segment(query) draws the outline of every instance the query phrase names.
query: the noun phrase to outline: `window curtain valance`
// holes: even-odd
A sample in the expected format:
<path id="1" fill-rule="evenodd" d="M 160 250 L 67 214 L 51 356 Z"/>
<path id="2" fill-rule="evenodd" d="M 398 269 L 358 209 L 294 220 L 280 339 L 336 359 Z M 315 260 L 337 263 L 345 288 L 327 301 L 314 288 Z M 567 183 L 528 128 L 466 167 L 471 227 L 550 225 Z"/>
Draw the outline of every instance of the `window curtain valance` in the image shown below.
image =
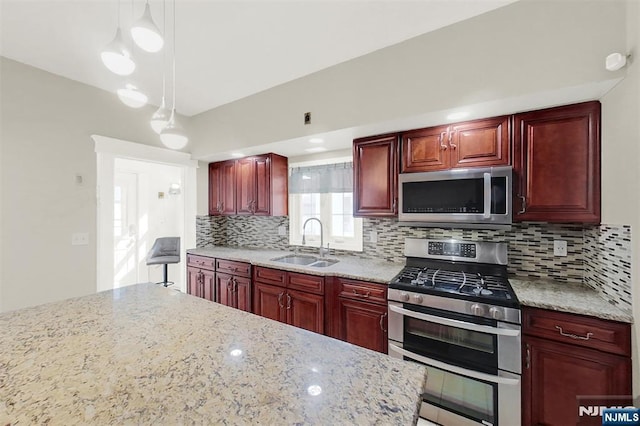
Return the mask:
<path id="1" fill-rule="evenodd" d="M 291 168 L 289 180 L 289 193 L 295 194 L 308 193 L 338 193 L 353 192 L 353 162 L 346 162 L 344 163 L 330 164 L 315 166 Z"/>

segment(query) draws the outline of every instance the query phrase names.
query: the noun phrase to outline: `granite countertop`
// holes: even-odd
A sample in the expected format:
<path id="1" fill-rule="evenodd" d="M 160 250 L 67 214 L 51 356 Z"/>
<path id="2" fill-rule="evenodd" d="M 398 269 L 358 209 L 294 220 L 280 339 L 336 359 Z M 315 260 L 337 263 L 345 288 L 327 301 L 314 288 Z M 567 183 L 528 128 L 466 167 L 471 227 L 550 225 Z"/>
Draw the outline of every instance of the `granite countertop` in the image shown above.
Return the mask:
<path id="1" fill-rule="evenodd" d="M 152 284 L 139 284 L 129 287 L 2 314 L 0 320 L 0 424 L 323 424 L 416 424 L 420 396 L 427 378 L 424 367 L 267 319 Z"/>
<path id="2" fill-rule="evenodd" d="M 314 267 L 288 264 L 281 262 L 272 261 L 271 259 L 288 255 L 294 253 L 289 251 L 267 250 L 236 247 L 215 246 L 215 247 L 200 248 L 187 250 L 187 253 L 250 263 L 253 265 L 323 276 L 334 276 L 387 284 L 403 269 L 405 263 L 398 263 L 376 260 L 363 259 L 350 256 L 326 256 L 327 259 L 338 259 L 339 262 L 327 267 Z M 299 253 L 305 255 L 308 253 Z"/>
<path id="3" fill-rule="evenodd" d="M 593 316 L 599 318 L 629 323 L 633 323 L 633 316 L 600 297 L 596 291 L 585 285 L 578 283 L 555 282 L 541 279 L 510 277 L 509 280 L 521 304 L 527 306 L 579 314 Z"/>

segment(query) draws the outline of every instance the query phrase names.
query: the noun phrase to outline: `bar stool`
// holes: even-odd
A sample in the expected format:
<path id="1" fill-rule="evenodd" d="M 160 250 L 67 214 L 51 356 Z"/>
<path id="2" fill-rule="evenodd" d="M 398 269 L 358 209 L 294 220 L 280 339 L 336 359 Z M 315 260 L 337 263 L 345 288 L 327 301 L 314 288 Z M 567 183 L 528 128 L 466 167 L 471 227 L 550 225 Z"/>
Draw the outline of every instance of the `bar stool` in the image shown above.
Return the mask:
<path id="1" fill-rule="evenodd" d="M 154 265 L 163 264 L 163 281 L 155 283 L 158 284 L 162 284 L 166 287 L 175 283 L 168 280 L 168 264 L 180 263 L 180 237 L 162 237 L 157 239 L 156 239 L 150 251 L 147 256 L 146 265 Z"/>

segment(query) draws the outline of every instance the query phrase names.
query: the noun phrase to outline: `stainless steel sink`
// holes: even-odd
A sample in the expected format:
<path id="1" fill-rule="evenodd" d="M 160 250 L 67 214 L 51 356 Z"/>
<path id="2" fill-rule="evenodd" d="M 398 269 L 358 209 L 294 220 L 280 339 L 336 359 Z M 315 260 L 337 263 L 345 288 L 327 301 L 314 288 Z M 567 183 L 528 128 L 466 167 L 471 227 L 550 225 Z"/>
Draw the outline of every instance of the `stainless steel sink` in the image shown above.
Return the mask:
<path id="1" fill-rule="evenodd" d="M 272 259 L 270 260 L 289 264 L 302 265 L 310 265 L 318 260 L 315 256 L 295 255 L 288 255 L 286 256 Z"/>
<path id="2" fill-rule="evenodd" d="M 285 263 L 290 264 L 306 266 L 315 267 L 327 267 L 339 262 L 338 260 L 334 259 L 323 259 L 312 256 L 306 255 L 297 255 L 293 254 L 271 259 L 273 261 Z"/>

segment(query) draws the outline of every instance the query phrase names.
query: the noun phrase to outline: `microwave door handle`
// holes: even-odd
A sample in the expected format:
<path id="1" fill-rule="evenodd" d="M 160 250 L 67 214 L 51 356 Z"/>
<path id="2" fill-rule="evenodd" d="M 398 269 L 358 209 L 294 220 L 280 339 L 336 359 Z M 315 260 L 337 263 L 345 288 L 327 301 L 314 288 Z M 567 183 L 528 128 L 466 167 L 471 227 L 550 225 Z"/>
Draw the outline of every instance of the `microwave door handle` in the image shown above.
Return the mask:
<path id="1" fill-rule="evenodd" d="M 457 374 L 497 384 L 514 385 L 520 384 L 520 379 L 511 378 L 496 376 L 471 370 L 466 369 L 449 364 L 413 353 L 402 348 L 392 343 L 389 343 L 389 352 L 395 352 L 406 357 L 427 365 Z"/>
<path id="2" fill-rule="evenodd" d="M 520 335 L 520 330 L 516 329 L 506 329 L 480 325 L 463 321 L 426 314 L 405 309 L 401 307 L 393 305 L 389 305 L 389 310 L 404 316 L 452 327 L 489 334 L 515 337 Z"/>
<path id="3" fill-rule="evenodd" d="M 491 215 L 492 194 L 491 181 L 491 173 L 484 173 L 484 211 L 483 218 L 489 219 Z"/>

